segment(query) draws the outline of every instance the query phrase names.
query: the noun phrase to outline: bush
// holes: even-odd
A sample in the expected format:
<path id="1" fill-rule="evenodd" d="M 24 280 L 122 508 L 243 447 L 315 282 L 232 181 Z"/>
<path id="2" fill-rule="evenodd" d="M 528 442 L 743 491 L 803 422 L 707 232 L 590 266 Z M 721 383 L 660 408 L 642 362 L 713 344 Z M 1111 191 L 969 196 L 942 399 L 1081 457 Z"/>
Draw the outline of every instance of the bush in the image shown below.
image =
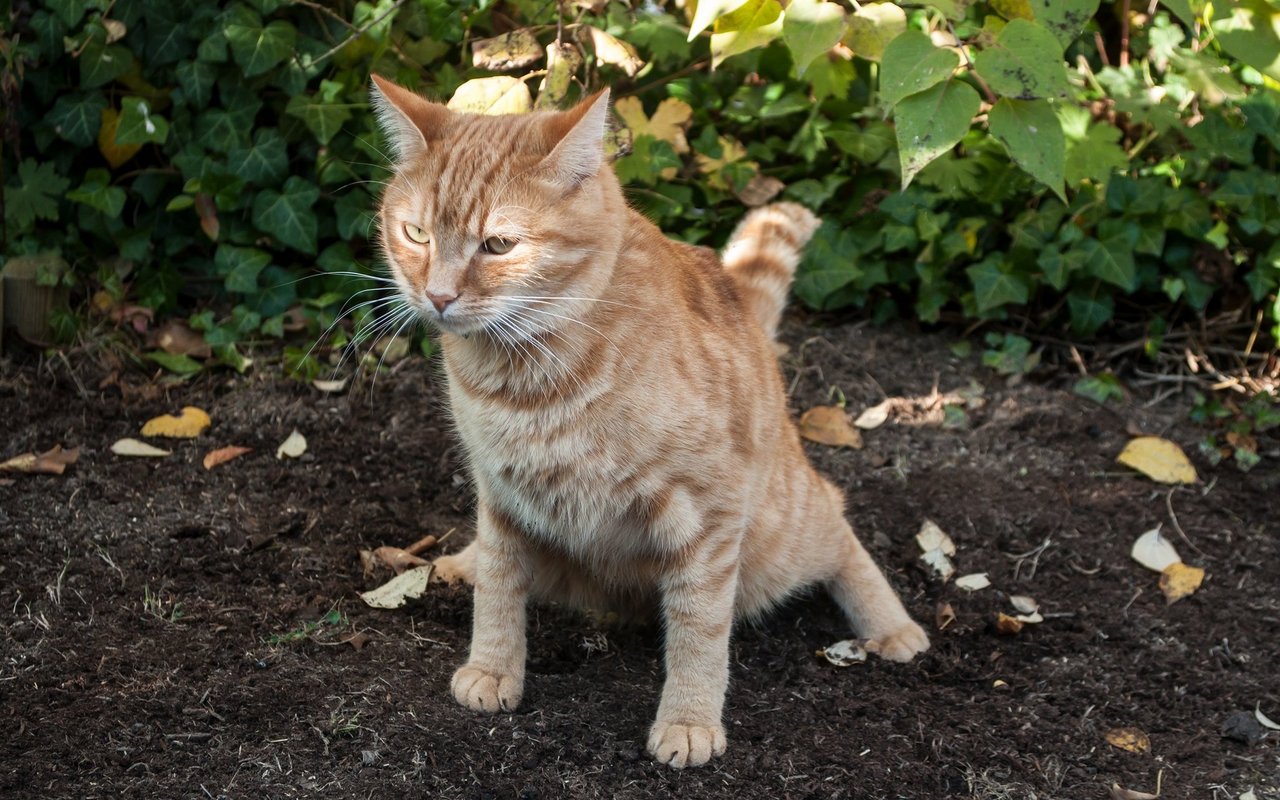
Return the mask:
<path id="1" fill-rule="evenodd" d="M 1203 2 L 1182 0 L 1122 19 L 1121 3 L 944 0 L 916 8 L 865 2 L 855 10 L 824 0 L 702 0 L 690 21 L 671 4 L 480 2 L 385 0 L 335 3 L 236 0 L 221 7 L 197 0 L 53 0 L 36 8 L 19 1 L 0 44 L 4 57 L 4 254 L 10 257 L 54 251 L 72 267 L 62 276 L 99 310 L 133 306 L 190 316 L 224 363 L 246 366 L 236 346 L 302 326 L 317 332 L 330 325 L 361 282 L 349 272 L 374 271 L 368 231 L 386 161 L 367 104 L 368 75 L 375 70 L 462 108 L 519 111 L 571 102 L 587 87 L 614 85 L 621 130 L 617 166 L 633 201 L 672 235 L 718 245 L 748 205 L 778 195 L 807 204 L 827 220 L 803 262 L 794 292 L 814 309 L 862 308 L 879 320 L 908 310 L 926 322 L 1026 315 L 1038 326 L 1089 335 L 1124 315 L 1164 328 L 1182 316 L 1255 307 L 1280 324 L 1280 209 L 1277 9 L 1263 0 L 1246 0 L 1208 20 Z M 352 335 L 339 325 L 324 344 L 341 345 Z M 295 352 L 286 363 L 305 372 L 308 362 Z M 377 309 L 358 313 L 357 331 Z"/>

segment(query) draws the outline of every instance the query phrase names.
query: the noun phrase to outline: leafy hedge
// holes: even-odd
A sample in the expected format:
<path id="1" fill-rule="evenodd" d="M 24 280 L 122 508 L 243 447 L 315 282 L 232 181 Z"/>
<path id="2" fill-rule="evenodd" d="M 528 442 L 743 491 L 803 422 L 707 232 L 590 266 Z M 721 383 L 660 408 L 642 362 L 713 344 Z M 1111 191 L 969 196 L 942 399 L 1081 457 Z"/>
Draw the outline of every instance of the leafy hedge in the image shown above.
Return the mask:
<path id="1" fill-rule="evenodd" d="M 1263 309 L 1280 334 L 1280 94 L 1280 3 L 1243 0 L 1216 12 L 1202 0 L 1169 0 L 1150 16 L 1097 0 L 947 0 L 909 7 L 887 2 L 846 5 L 820 0 L 702 0 L 689 17 L 672 3 L 392 0 L 369 2 L 142 0 L 53 0 L 33 6 L 17 1 L 3 34 L 4 255 L 70 264 L 61 277 L 102 314 L 140 308 L 187 315 L 225 364 L 247 366 L 237 345 L 330 325 L 361 282 L 341 272 L 376 271 L 368 229 L 386 162 L 367 104 L 368 73 L 380 72 L 461 108 L 511 112 L 570 103 L 587 87 L 614 86 L 620 120 L 618 168 L 634 202 L 672 235 L 718 245 L 747 205 L 779 195 L 808 204 L 826 219 L 800 270 L 795 292 L 814 309 L 864 307 L 879 320 L 909 310 L 922 319 L 1000 319 L 1015 313 L 1086 336 L 1124 314 L 1163 327 L 1179 316 L 1241 306 Z M 199 369 L 190 359 L 160 358 L 172 370 Z M 339 325 L 324 343 L 341 346 L 351 334 Z M 307 372 L 311 363 L 291 350 L 289 367 Z M 364 308 L 356 325 L 367 325 L 377 308 Z"/>

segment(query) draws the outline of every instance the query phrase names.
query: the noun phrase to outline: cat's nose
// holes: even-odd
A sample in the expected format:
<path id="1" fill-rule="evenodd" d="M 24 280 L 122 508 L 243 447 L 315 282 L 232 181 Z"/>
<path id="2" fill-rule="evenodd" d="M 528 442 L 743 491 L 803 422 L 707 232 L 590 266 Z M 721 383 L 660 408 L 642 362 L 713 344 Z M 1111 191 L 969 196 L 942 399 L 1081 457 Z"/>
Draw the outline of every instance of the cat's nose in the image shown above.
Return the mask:
<path id="1" fill-rule="evenodd" d="M 456 300 L 458 295 L 455 293 L 441 293 L 439 294 L 427 291 L 426 295 L 437 311 L 443 314 L 449 304 Z"/>

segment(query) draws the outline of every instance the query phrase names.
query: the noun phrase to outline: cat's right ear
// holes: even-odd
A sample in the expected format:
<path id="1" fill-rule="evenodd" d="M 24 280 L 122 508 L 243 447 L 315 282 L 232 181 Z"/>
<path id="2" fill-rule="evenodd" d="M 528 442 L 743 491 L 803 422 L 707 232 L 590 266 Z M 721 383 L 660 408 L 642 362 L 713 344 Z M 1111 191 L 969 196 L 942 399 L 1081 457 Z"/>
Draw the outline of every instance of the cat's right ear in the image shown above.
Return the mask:
<path id="1" fill-rule="evenodd" d="M 393 150 L 396 160 L 401 162 L 414 159 L 426 150 L 428 141 L 439 138 L 451 115 L 444 106 L 430 101 L 378 75 L 373 73 L 370 100 L 388 142 Z"/>

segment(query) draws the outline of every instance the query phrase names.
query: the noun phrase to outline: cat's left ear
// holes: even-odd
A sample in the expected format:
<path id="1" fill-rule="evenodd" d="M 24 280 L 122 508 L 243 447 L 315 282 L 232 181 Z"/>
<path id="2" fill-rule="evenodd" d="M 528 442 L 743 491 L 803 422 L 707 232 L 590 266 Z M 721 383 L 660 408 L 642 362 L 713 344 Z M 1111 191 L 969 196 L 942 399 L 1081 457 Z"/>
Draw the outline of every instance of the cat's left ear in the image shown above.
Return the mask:
<path id="1" fill-rule="evenodd" d="M 450 121 L 451 114 L 446 107 L 432 102 L 409 90 L 376 74 L 372 74 L 371 102 L 388 143 L 398 161 L 408 161 L 420 155 L 427 149 L 427 141 L 441 137 L 443 129 Z"/>
<path id="2" fill-rule="evenodd" d="M 604 138 L 608 123 L 608 105 L 610 93 L 607 87 L 569 111 L 558 114 L 548 120 L 549 140 L 557 143 L 543 162 L 553 181 L 566 189 L 573 188 L 597 174 L 604 160 Z"/>

